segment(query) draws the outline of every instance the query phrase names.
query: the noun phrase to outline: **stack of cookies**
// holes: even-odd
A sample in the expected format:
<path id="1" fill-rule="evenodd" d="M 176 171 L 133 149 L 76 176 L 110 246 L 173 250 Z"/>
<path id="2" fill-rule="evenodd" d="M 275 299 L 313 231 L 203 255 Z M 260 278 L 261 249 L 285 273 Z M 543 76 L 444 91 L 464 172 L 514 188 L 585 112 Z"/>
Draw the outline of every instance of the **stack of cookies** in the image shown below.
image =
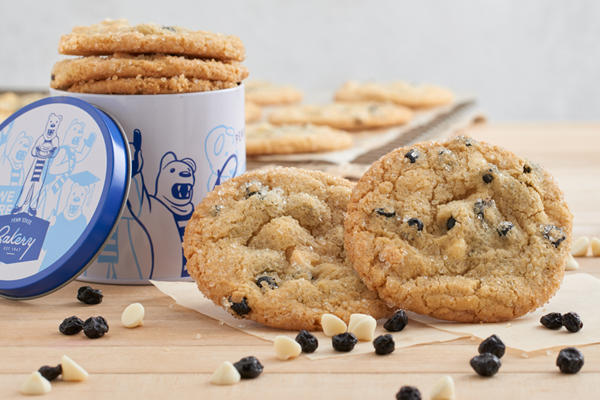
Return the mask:
<path id="1" fill-rule="evenodd" d="M 184 247 L 188 270 L 206 296 L 235 316 L 254 320 L 269 326 L 287 329 L 319 329 L 322 314 L 331 313 L 348 322 L 350 314 L 361 313 L 380 318 L 390 315 L 394 308 L 401 308 L 443 319 L 466 322 L 489 322 L 510 320 L 542 306 L 557 290 L 562 280 L 571 239 L 572 217 L 561 192 L 549 174 L 541 168 L 501 148 L 460 136 L 444 143 L 428 142 L 394 150 L 374 163 L 357 184 L 319 172 L 290 168 L 279 168 L 252 171 L 223 183 L 197 206 L 185 230 Z"/>
<path id="2" fill-rule="evenodd" d="M 144 24 L 131 26 L 125 19 L 117 20 L 107 20 L 95 25 L 74 28 L 72 32 L 61 37 L 59 48 L 60 54 L 82 56 L 57 62 L 53 68 L 51 78 L 51 87 L 55 89 L 84 93 L 115 94 L 167 94 L 217 90 L 235 87 L 248 76 L 248 70 L 241 63 L 245 57 L 245 49 L 240 39 L 234 36 L 202 31 L 194 31 L 179 27 Z"/>

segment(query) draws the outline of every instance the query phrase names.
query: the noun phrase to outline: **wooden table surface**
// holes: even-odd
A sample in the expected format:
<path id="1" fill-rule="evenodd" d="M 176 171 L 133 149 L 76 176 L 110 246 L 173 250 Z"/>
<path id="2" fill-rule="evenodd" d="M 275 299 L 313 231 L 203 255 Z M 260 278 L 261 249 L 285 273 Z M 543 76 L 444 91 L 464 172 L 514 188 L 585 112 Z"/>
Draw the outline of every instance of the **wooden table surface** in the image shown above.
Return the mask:
<path id="1" fill-rule="evenodd" d="M 478 341 L 462 339 L 451 342 L 399 349 L 389 356 L 361 355 L 313 361 L 304 357 L 286 362 L 276 360 L 270 343 L 234 330 L 198 313 L 183 308 L 151 286 L 140 287 L 99 285 L 105 294 L 103 304 L 87 307 L 76 300 L 76 292 L 81 283 L 75 282 L 58 291 L 41 299 L 17 302 L 0 299 L 0 399 L 23 398 L 18 392 L 21 383 L 30 372 L 45 364 L 57 364 L 64 353 L 88 369 L 90 379 L 84 383 L 55 382 L 47 399 L 227 399 L 231 398 L 248 399 L 392 399 L 401 385 L 416 385 L 428 399 L 432 384 L 445 373 L 454 377 L 458 399 L 591 399 L 600 397 L 600 344 L 582 347 L 586 362 L 580 374 L 570 376 L 559 374 L 555 363 L 557 351 L 524 359 L 521 353 L 509 350 L 502 360 L 503 366 L 495 378 L 479 378 L 471 369 L 467 361 L 476 353 Z M 471 136 L 494 142 L 542 164 L 555 175 L 564 191 L 575 217 L 575 235 L 600 235 L 600 124 L 493 124 L 475 127 L 468 132 Z M 225 387 L 211 386 L 207 380 L 216 367 L 225 360 L 234 362 L 246 355 L 256 355 L 266 367 L 260 378 Z M 81 316 L 102 315 L 110 322 L 110 332 L 103 338 L 91 341 L 82 335 L 62 336 L 56 328 L 62 319 L 72 315 Z M 120 326 L 120 313 L 130 302 L 142 302 L 146 308 L 145 326 L 130 330 Z M 600 278 L 600 258 L 578 258 L 582 270 Z"/>

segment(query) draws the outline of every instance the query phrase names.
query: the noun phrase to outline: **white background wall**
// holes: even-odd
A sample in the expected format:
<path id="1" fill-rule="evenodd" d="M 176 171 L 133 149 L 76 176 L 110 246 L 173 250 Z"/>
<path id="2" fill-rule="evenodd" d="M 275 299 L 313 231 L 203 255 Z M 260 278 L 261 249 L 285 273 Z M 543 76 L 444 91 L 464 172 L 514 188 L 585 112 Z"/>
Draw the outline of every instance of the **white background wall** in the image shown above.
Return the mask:
<path id="1" fill-rule="evenodd" d="M 444 84 L 460 92 L 477 94 L 485 110 L 496 120 L 600 120 L 600 2 L 592 0 L 553 1 L 547 0 L 448 1 L 444 0 L 412 1 L 272 0 L 226 1 L 135 0 L 56 0 L 50 1 L 0 0 L 0 87 L 44 87 L 48 84 L 51 65 L 58 59 L 57 46 L 59 37 L 73 26 L 93 23 L 105 18 L 127 17 L 132 23 L 152 21 L 164 24 L 236 34 L 245 42 L 248 56 L 246 61 L 252 77 L 292 83 L 307 91 L 333 90 L 347 79 L 403 79 Z"/>

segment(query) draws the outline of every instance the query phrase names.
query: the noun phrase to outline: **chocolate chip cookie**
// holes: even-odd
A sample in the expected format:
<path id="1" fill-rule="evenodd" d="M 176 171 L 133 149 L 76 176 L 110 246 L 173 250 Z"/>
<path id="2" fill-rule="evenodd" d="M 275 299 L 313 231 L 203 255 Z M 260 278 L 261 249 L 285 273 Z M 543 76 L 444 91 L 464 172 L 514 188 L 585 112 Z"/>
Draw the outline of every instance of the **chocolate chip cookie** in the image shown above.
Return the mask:
<path id="1" fill-rule="evenodd" d="M 366 313 L 378 318 L 388 315 L 390 311 L 374 292 L 367 289 L 353 269 L 345 261 L 343 222 L 352 187 L 349 181 L 319 172 L 290 168 L 276 168 L 249 172 L 217 186 L 197 207 L 185 230 L 184 249 L 189 273 L 196 281 L 201 291 L 215 303 L 223 307 L 233 315 L 254 320 L 269 326 L 287 329 L 318 329 L 322 313 L 332 313 L 347 321 L 352 313 Z"/>
<path id="2" fill-rule="evenodd" d="M 571 240 L 572 216 L 560 190 L 550 175 L 540 167 L 498 147 L 461 136 L 444 143 L 429 142 L 395 150 L 374 163 L 357 184 L 353 192 L 345 222 L 345 244 L 349 259 L 368 287 L 376 291 L 382 299 L 396 306 L 443 319 L 467 322 L 508 320 L 524 314 L 544 304 L 556 291 L 561 283 Z"/>

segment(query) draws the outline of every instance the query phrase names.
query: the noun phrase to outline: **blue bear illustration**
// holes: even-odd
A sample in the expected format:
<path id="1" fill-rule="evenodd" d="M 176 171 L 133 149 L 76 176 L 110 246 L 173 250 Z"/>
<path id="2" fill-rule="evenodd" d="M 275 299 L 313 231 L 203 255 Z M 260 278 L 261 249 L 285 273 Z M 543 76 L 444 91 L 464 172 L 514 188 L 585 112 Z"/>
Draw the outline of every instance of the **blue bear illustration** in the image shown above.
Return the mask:
<path id="1" fill-rule="evenodd" d="M 25 175 L 25 160 L 32 144 L 32 138 L 27 135 L 25 131 L 21 131 L 20 133 L 11 135 L 14 121 L 0 135 L 0 168 L 4 171 L 10 171 L 10 174 L 0 175 L 0 185 L 5 186 L 20 186 L 24 183 Z"/>

